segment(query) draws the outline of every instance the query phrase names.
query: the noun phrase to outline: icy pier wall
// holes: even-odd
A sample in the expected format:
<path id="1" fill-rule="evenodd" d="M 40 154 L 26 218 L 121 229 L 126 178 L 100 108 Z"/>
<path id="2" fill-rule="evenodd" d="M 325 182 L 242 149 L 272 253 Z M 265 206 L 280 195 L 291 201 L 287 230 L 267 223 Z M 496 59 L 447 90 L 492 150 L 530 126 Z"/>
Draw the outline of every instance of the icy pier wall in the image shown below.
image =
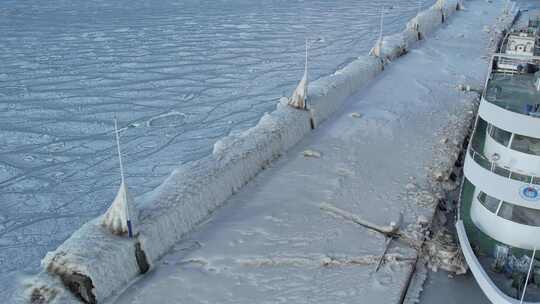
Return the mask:
<path id="1" fill-rule="evenodd" d="M 384 65 L 388 64 L 393 60 L 407 53 L 409 49 L 425 37 L 430 35 L 454 13 L 463 7 L 461 1 L 455 0 L 438 0 L 436 3 L 410 20 L 403 31 L 392 35 L 382 37 L 372 49 L 369 56 L 360 57 L 341 70 L 337 71 L 333 74 L 319 79 L 311 84 L 308 91 L 309 103 L 312 113 L 312 117 L 315 125 L 319 124 L 341 107 L 346 98 L 356 92 L 366 83 L 384 69 Z"/>
<path id="2" fill-rule="evenodd" d="M 386 62 L 390 61 L 399 57 L 406 53 L 408 49 L 418 41 L 423 39 L 437 29 L 441 24 L 445 23 L 450 16 L 458 10 L 464 7 L 460 0 L 440 0 L 426 10 L 418 14 L 408 22 L 404 31 L 392 35 L 386 36 L 376 43 L 371 53 Z"/>
<path id="3" fill-rule="evenodd" d="M 275 111 L 264 115 L 256 126 L 241 133 L 225 137 L 216 143 L 212 154 L 198 161 L 184 165 L 174 171 L 157 189 L 137 199 L 135 203 L 140 211 L 137 228 L 138 234 L 135 240 L 113 236 L 100 226 L 101 218 L 97 218 L 87 223 L 54 251 L 48 253 L 42 262 L 44 270 L 30 282 L 26 299 L 31 298 L 34 303 L 71 303 L 76 300 L 66 287 L 82 300 L 91 303 L 101 303 L 123 289 L 142 272 L 135 255 L 136 244 L 141 247 L 147 260 L 151 265 L 195 227 L 207 218 L 233 194 L 252 179 L 271 162 L 297 143 L 314 128 L 340 108 L 345 100 L 379 74 L 390 61 L 406 53 L 413 44 L 427 36 L 462 6 L 457 0 L 439 0 L 432 7 L 420 13 L 408 23 L 403 32 L 383 38 L 373 49 L 371 56 L 361 56 L 343 68 L 310 84 L 308 91 L 308 111 L 293 109 L 280 102 Z"/>

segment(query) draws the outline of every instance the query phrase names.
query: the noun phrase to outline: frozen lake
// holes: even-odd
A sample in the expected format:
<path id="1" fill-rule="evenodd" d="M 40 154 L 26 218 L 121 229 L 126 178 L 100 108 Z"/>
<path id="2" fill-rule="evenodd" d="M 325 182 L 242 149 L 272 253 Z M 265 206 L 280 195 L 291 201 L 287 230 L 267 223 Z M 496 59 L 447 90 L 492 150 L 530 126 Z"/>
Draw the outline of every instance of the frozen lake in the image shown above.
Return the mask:
<path id="1" fill-rule="evenodd" d="M 112 128 L 115 115 L 123 128 L 122 137 L 128 180 L 133 194 L 138 195 L 155 188 L 178 164 L 199 158 L 210 153 L 214 142 L 230 132 L 245 129 L 255 124 L 263 113 L 273 109 L 279 97 L 290 93 L 302 75 L 304 43 L 306 36 L 312 41 L 310 75 L 312 79 L 331 72 L 356 56 L 367 53 L 378 36 L 379 10 L 382 5 L 393 5 L 385 20 L 385 33 L 401 31 L 408 20 L 417 13 L 419 1 L 373 0 L 260 0 L 191 0 L 135 1 L 75 0 L 27 1 L 5 0 L 0 3 L 0 283 L 0 298 L 11 290 L 14 275 L 36 271 L 42 256 L 65 239 L 83 223 L 103 212 L 115 195 L 119 181 Z M 423 6 L 429 6 L 434 1 L 424 1 Z"/>

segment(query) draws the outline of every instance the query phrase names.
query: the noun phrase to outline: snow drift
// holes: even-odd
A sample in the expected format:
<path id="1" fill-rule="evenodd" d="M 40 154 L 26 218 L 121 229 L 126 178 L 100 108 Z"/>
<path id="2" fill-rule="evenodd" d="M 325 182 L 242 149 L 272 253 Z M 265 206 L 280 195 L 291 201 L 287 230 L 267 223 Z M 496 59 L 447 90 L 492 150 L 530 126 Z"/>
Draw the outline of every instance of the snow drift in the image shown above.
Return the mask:
<path id="1" fill-rule="evenodd" d="M 404 54 L 410 45 L 432 32 L 459 7 L 457 0 L 439 0 L 437 3 L 411 20 L 403 32 L 383 38 L 380 49 L 371 56 L 361 56 L 333 74 L 314 81 L 308 87 L 308 111 L 293 108 L 281 101 L 274 111 L 263 116 L 256 126 L 238 134 L 232 134 L 216 142 L 212 154 L 200 160 L 183 165 L 177 169 L 155 190 L 137 199 L 134 206 L 139 210 L 137 237 L 132 239 L 113 235 L 101 225 L 102 216 L 85 224 L 54 251 L 48 253 L 42 261 L 43 270 L 29 285 L 28 298 L 34 299 L 36 303 L 73 303 L 73 295 L 64 289 L 70 289 L 78 298 L 90 303 L 100 303 L 123 289 L 141 273 L 145 272 L 144 263 L 152 264 L 195 227 L 207 218 L 232 195 L 274 160 L 297 143 L 314 128 L 340 108 L 345 100 L 379 74 L 387 62 Z"/>

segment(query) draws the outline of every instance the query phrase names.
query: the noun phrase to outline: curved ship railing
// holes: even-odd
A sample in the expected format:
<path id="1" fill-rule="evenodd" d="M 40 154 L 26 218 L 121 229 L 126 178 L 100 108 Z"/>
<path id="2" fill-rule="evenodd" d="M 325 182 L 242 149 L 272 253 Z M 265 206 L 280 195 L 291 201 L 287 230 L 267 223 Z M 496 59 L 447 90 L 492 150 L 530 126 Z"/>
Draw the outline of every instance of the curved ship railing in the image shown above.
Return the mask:
<path id="1" fill-rule="evenodd" d="M 456 223 L 456 229 L 463 254 L 478 284 L 490 301 L 494 304 L 538 304 L 538 302 L 528 302 L 524 301 L 526 289 L 523 292 L 520 299 L 515 299 L 510 297 L 503 293 L 491 279 L 488 274 L 487 274 L 478 260 L 471 246 L 462 220 L 458 220 Z M 529 281 L 530 269 L 529 270 L 527 279 L 527 283 Z"/>
<path id="2" fill-rule="evenodd" d="M 475 151 L 472 147 L 469 147 L 469 154 L 477 164 L 490 171 L 500 176 L 510 179 L 531 184 L 540 185 L 540 176 L 533 176 L 511 170 L 507 168 L 498 165 L 480 153 Z"/>

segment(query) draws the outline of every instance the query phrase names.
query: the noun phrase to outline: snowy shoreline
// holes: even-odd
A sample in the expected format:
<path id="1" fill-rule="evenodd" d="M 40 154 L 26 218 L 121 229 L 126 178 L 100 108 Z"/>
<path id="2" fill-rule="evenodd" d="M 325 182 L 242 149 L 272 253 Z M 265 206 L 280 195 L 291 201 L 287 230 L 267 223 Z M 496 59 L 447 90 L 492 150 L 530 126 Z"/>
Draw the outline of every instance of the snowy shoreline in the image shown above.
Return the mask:
<path id="1" fill-rule="evenodd" d="M 141 233 L 138 238 L 149 262 L 153 264 L 195 227 L 206 219 L 233 194 L 239 190 L 271 162 L 292 147 L 311 131 L 311 118 L 315 128 L 341 107 L 346 98 L 359 90 L 383 70 L 384 65 L 401 55 L 420 38 L 426 37 L 454 12 L 458 5 L 458 1 L 440 1 L 410 21 L 404 32 L 383 38 L 380 50 L 374 50 L 383 60 L 373 56 L 362 56 L 334 74 L 315 81 L 309 86 L 309 98 L 310 112 L 292 109 L 281 103 L 274 112 L 264 115 L 256 126 L 237 135 L 231 135 L 215 143 L 213 155 L 175 170 L 158 189 L 136 200 L 140 213 L 138 229 Z M 100 217 L 86 224 L 56 250 L 48 254 L 42 262 L 44 270 L 29 286 L 30 293 L 37 294 L 47 301 L 66 302 L 72 301 L 73 297 L 63 289 L 56 275 L 64 278 L 66 274 L 78 273 L 91 278 L 96 299 L 99 304 L 135 279 L 139 273 L 132 241 L 111 235 L 99 225 Z"/>

